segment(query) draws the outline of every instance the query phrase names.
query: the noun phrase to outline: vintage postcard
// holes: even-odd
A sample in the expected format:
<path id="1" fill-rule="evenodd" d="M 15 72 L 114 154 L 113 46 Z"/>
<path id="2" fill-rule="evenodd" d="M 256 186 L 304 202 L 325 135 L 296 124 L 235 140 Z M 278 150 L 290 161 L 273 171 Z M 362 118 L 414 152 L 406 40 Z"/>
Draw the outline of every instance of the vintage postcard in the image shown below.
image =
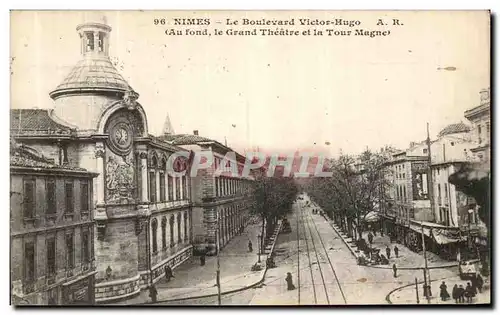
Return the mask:
<path id="1" fill-rule="evenodd" d="M 491 12 L 485 11 L 15 11 L 11 11 L 10 47 L 10 296 L 12 305 L 97 305 L 101 306 L 226 305 L 443 305 L 491 304 L 490 141 L 490 42 Z"/>

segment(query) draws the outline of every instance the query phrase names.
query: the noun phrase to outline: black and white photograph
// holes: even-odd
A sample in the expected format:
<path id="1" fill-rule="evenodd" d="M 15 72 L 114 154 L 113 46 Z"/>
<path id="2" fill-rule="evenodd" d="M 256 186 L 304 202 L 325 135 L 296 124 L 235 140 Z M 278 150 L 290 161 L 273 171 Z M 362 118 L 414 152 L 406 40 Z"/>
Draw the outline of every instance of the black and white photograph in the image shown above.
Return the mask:
<path id="1" fill-rule="evenodd" d="M 91 11 L 77 10 L 10 10 L 10 241 L 10 305 L 15 306 L 293 306 L 467 306 L 492 305 L 491 136 L 491 14 L 490 10 L 394 11 L 138 10 Z"/>

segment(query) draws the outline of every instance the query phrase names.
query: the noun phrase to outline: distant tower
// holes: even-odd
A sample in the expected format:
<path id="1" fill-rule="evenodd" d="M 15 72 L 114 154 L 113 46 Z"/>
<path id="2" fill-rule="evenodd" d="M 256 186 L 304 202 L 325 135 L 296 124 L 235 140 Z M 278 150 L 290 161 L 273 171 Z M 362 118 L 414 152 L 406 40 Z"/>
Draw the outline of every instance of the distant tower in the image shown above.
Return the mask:
<path id="1" fill-rule="evenodd" d="M 172 125 L 168 113 L 164 124 L 163 129 L 162 135 L 171 135 L 175 134 L 174 130 Z"/>

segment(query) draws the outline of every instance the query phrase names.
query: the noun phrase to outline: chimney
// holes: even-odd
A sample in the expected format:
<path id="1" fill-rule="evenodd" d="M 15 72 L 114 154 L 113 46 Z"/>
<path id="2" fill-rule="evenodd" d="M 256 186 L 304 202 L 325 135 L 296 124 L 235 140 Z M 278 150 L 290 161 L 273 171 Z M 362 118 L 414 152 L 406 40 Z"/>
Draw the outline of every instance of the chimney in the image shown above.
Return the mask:
<path id="1" fill-rule="evenodd" d="M 198 136 L 199 134 L 198 130 L 194 130 L 193 133 L 194 135 Z"/>
<path id="2" fill-rule="evenodd" d="M 416 143 L 412 141 L 411 143 L 410 141 L 410 148 L 413 148 L 416 144 Z"/>

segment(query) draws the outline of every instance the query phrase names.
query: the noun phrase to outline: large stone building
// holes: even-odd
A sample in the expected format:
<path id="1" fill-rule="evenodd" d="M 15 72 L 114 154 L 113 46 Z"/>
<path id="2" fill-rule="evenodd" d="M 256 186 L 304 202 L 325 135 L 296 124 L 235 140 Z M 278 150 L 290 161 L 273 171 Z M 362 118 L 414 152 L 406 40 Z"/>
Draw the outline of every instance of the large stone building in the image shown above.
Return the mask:
<path id="1" fill-rule="evenodd" d="M 93 205 L 92 198 L 92 179 L 98 174 L 90 173 L 83 169 L 65 164 L 57 164 L 43 156 L 34 149 L 18 144 L 11 140 L 10 153 L 10 232 L 11 240 L 10 245 L 11 287 L 12 303 L 16 305 L 22 304 L 51 305 L 94 304 L 94 277 L 95 273 Z"/>
<path id="2" fill-rule="evenodd" d="M 59 164 L 71 167 L 81 167 L 98 174 L 90 188 L 94 196 L 96 229 L 95 238 L 96 282 L 95 295 L 96 303 L 105 302 L 134 295 L 161 277 L 165 264 L 175 267 L 190 257 L 192 253 L 191 238 L 191 222 L 190 181 L 188 177 L 172 177 L 167 170 L 167 159 L 175 152 L 188 152 L 148 134 L 148 123 L 144 109 L 137 101 L 139 96 L 117 71 L 109 59 L 109 38 L 111 29 L 104 21 L 96 20 L 77 26 L 77 34 L 80 38 L 81 58 L 62 82 L 50 95 L 54 102 L 54 108 L 49 110 L 12 110 L 11 132 L 17 141 L 31 146 Z M 181 164 L 187 161 L 177 160 Z"/>
<path id="3" fill-rule="evenodd" d="M 217 173 L 215 169 L 231 149 L 219 142 L 195 135 L 174 134 L 168 116 L 163 135 L 156 137 L 149 134 L 147 117 L 141 104 L 137 101 L 139 96 L 114 67 L 109 56 L 110 27 L 101 18 L 77 26 L 77 32 L 81 40 L 79 50 L 82 57 L 50 95 L 54 102 L 53 109 L 11 109 L 11 135 L 16 141 L 32 147 L 62 167 L 84 168 L 98 175 L 93 182 L 89 182 L 95 228 L 90 234 L 94 242 L 92 258 L 95 254 L 95 303 L 104 303 L 130 297 L 161 279 L 167 265 L 173 269 L 193 255 L 193 249 L 215 253 L 215 230 L 220 231 L 220 244 L 221 248 L 244 227 L 252 209 L 252 177 L 241 177 L 245 157 L 236 153 L 227 161 L 239 171 L 235 174 Z M 197 152 L 212 153 L 216 160 L 208 169 L 200 170 L 194 179 L 185 172 L 180 176 L 172 170 L 189 170 L 190 159 Z"/>
<path id="4" fill-rule="evenodd" d="M 217 141 L 200 136 L 196 130 L 193 134 L 170 134 L 171 128 L 166 127 L 161 139 L 167 141 L 172 144 L 186 148 L 205 158 L 207 163 L 210 164 L 207 168 L 199 169 L 196 177 L 191 178 L 192 202 L 192 215 L 193 243 L 197 252 L 211 254 L 216 253 L 216 231 L 220 231 L 219 247 L 223 248 L 229 240 L 243 229 L 252 211 L 253 201 L 253 184 L 254 178 L 251 173 L 247 177 L 242 176 L 245 161 L 245 157 Z M 226 163 L 225 168 L 234 170 L 234 172 L 219 172 L 223 163 Z M 167 118 L 166 126 L 170 123 Z"/>

